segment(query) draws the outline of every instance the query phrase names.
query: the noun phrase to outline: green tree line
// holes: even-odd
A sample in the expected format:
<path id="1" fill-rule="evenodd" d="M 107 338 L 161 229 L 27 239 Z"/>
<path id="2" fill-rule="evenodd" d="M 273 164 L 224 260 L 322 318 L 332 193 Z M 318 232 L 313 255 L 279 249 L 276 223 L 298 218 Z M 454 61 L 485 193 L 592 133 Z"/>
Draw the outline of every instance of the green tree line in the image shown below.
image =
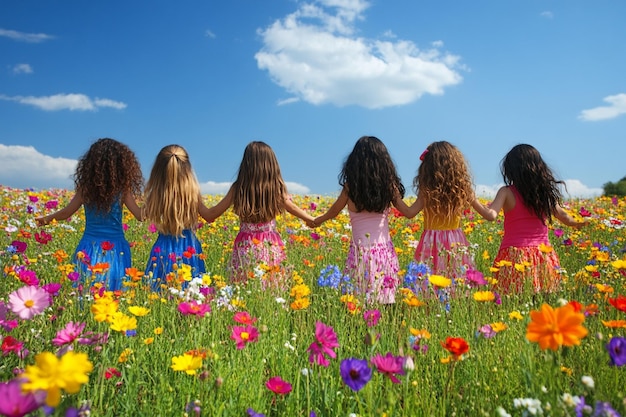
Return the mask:
<path id="1" fill-rule="evenodd" d="M 616 183 L 610 182 L 604 184 L 603 187 L 604 192 L 604 196 L 616 196 L 621 197 L 626 196 L 626 176 L 620 180 Z"/>

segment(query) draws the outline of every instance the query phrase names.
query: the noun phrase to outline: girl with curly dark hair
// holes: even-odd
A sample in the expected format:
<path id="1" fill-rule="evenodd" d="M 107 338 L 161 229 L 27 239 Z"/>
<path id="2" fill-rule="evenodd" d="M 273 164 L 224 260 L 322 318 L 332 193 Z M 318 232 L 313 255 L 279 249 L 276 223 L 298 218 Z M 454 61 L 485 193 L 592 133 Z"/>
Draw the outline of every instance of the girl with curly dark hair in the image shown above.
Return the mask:
<path id="1" fill-rule="evenodd" d="M 493 265 L 498 270 L 494 274 L 499 289 L 506 293 L 522 291 L 528 284 L 533 292 L 543 291 L 552 291 L 557 288 L 561 280 L 558 256 L 550 244 L 548 236 L 548 225 L 554 217 L 567 226 L 579 228 L 584 225 L 565 211 L 561 204 L 562 197 L 559 185 L 564 185 L 563 181 L 557 180 L 537 149 L 527 144 L 518 144 L 509 151 L 501 162 L 501 172 L 505 185 L 499 189 L 493 201 L 489 207 L 487 220 L 495 220 L 502 208 L 504 212 L 504 236 Z"/>
<path id="2" fill-rule="evenodd" d="M 126 268 L 131 267 L 131 253 L 129 244 L 124 235 L 122 216 L 124 204 L 139 221 L 143 220 L 142 212 L 135 200 L 141 196 L 143 178 L 140 165 L 133 151 L 126 145 L 110 138 L 102 138 L 94 142 L 86 153 L 79 159 L 74 176 L 75 193 L 68 205 L 56 212 L 35 219 L 39 226 L 46 225 L 53 221 L 68 219 L 83 205 L 86 220 L 84 233 L 76 248 L 74 259 L 81 273 L 81 284 L 101 283 L 109 290 L 121 290 Z"/>
<path id="3" fill-rule="evenodd" d="M 339 197 L 326 213 L 314 220 L 313 226 L 320 226 L 324 221 L 334 218 L 347 206 L 352 228 L 352 237 L 344 273 L 350 277 L 358 292 L 365 297 L 365 303 L 375 302 L 385 304 L 394 303 L 396 290 L 399 283 L 398 275 L 399 267 L 398 258 L 389 233 L 388 218 L 392 204 L 405 215 L 409 207 L 402 200 L 405 190 L 397 173 L 395 165 L 386 147 L 380 139 L 372 136 L 363 136 L 357 142 L 345 161 L 339 177 L 339 184 L 343 187 Z"/>

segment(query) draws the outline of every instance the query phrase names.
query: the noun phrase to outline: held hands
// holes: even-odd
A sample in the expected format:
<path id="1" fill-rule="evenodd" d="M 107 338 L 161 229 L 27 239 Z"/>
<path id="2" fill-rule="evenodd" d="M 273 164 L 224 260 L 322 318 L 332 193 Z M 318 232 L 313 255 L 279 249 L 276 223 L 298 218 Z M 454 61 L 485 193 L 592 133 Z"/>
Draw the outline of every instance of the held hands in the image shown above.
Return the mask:
<path id="1" fill-rule="evenodd" d="M 312 228 L 316 228 L 320 226 L 325 221 L 320 220 L 320 216 L 316 218 L 311 220 L 307 220 L 306 223 L 308 227 Z"/>
<path id="2" fill-rule="evenodd" d="M 35 220 L 38 226 L 44 226 L 50 223 L 49 219 L 48 221 L 48 216 L 41 216 L 36 218 L 35 219 Z"/>

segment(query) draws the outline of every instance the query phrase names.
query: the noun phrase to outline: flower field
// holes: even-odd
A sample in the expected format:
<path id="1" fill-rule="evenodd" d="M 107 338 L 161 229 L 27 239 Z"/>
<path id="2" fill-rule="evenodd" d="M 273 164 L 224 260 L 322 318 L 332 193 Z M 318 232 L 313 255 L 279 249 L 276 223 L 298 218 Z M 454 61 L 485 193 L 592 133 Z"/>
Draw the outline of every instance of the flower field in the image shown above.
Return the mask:
<path id="1" fill-rule="evenodd" d="M 371 305 L 352 292 L 350 278 L 342 275 L 350 234 L 347 212 L 313 230 L 288 213 L 277 219 L 287 252 L 287 261 L 279 271 L 258 264 L 247 284 L 233 285 L 228 278 L 227 267 L 239 222 L 230 210 L 214 222 L 199 227 L 208 274 L 194 278 L 182 263 L 160 293 L 152 292 L 143 272 L 156 234 L 152 225 L 139 223 L 126 212 L 126 236 L 131 243 L 133 267 L 127 271 L 125 291 L 110 293 L 96 285 L 82 285 L 71 259 L 85 223 L 82 210 L 69 220 L 38 228 L 33 218 L 63 206 L 72 194 L 63 190 L 30 191 L 1 187 L 0 196 L 1 217 L 0 266 L 2 270 L 0 289 L 0 415 L 107 416 L 388 416 L 613 416 L 626 414 L 626 199 L 605 198 L 567 201 L 571 213 L 589 222 L 580 231 L 553 224 L 549 235 L 563 267 L 563 283 L 557 293 L 533 294 L 530 290 L 508 296 L 494 291 L 491 267 L 501 239 L 502 217 L 490 224 L 469 211 L 462 220 L 477 266 L 454 284 L 448 277 L 430 275 L 428 269 L 411 261 L 422 226 L 421 214 L 412 220 L 393 215 L 389 224 L 402 269 L 403 286 L 393 305 Z M 324 213 L 335 198 L 294 195 L 294 201 L 315 216 Z M 271 286 L 261 284 L 268 277 L 283 273 L 285 285 Z M 89 271 L 95 275 L 105 272 L 108 265 L 97 265 Z M 215 204 L 221 196 L 205 196 L 207 206 Z M 427 285 L 427 293 L 415 289 Z"/>

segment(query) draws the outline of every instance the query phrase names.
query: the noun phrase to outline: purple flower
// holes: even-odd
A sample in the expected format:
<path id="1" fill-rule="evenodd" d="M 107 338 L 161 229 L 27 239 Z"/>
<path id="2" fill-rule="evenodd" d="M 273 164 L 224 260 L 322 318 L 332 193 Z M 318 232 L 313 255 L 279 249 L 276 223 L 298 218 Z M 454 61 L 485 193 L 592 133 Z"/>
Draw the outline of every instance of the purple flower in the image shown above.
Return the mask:
<path id="1" fill-rule="evenodd" d="M 38 409 L 46 398 L 46 391 L 41 391 L 33 393 L 22 394 L 21 381 L 16 379 L 10 381 L 0 383 L 0 415 L 11 417 L 22 417 Z"/>
<path id="2" fill-rule="evenodd" d="M 16 253 L 23 253 L 25 252 L 28 245 L 24 242 L 16 240 L 14 240 L 11 244 L 12 247 L 14 248 Z"/>
<path id="3" fill-rule="evenodd" d="M 250 408 L 248 408 L 247 411 L 248 416 L 251 417 L 265 417 L 265 415 L 261 413 L 257 413 L 254 409 Z"/>
<path id="4" fill-rule="evenodd" d="M 343 359 L 340 365 L 340 372 L 342 379 L 346 385 L 354 391 L 359 391 L 369 382 L 372 376 L 372 370 L 368 365 L 367 360 L 353 358 Z"/>
<path id="5" fill-rule="evenodd" d="M 626 364 L 626 338 L 622 337 L 613 337 L 606 346 L 610 357 L 610 365 L 619 367 Z"/>
<path id="6" fill-rule="evenodd" d="M 481 327 L 478 331 L 479 335 L 481 335 L 486 338 L 491 338 L 495 336 L 497 332 L 495 332 L 490 324 L 486 324 Z"/>
<path id="7" fill-rule="evenodd" d="M 372 327 L 377 325 L 381 315 L 380 311 L 376 309 L 377 310 L 369 310 L 364 312 L 363 316 L 366 323 L 368 327 Z"/>
<path id="8" fill-rule="evenodd" d="M 595 405 L 595 408 L 593 416 L 596 417 L 621 417 L 619 413 L 611 407 L 610 403 L 598 401 Z"/>

